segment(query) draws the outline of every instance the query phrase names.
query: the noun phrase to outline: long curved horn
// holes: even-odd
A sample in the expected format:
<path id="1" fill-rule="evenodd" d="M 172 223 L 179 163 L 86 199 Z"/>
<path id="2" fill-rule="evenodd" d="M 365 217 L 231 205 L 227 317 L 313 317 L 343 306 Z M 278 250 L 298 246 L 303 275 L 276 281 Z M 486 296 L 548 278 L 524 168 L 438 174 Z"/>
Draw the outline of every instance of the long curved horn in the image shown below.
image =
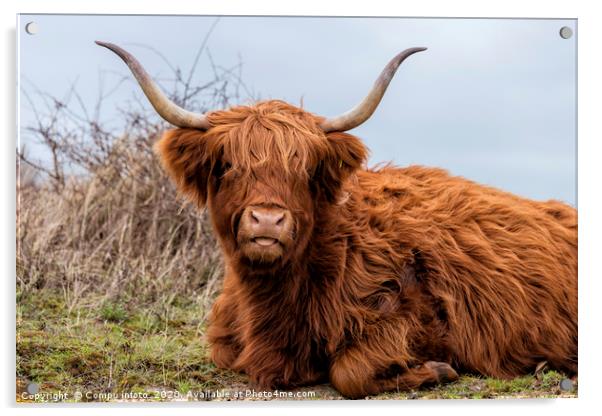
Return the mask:
<path id="1" fill-rule="evenodd" d="M 408 57 L 414 53 L 423 51 L 427 49 L 423 47 L 416 47 L 407 49 L 395 56 L 385 67 L 375 82 L 371 90 L 368 94 L 357 106 L 343 114 L 323 121 L 320 126 L 325 132 L 338 131 L 346 131 L 354 128 L 360 125 L 364 122 L 373 114 L 380 102 L 389 84 L 401 63 Z"/>
<path id="2" fill-rule="evenodd" d="M 182 108 L 169 99 L 152 79 L 135 57 L 123 49 L 116 45 L 108 42 L 95 41 L 95 43 L 112 51 L 120 57 L 128 66 L 133 74 L 150 102 L 158 114 L 166 121 L 178 127 L 206 130 L 211 127 L 205 115 L 200 113 L 193 113 Z"/>

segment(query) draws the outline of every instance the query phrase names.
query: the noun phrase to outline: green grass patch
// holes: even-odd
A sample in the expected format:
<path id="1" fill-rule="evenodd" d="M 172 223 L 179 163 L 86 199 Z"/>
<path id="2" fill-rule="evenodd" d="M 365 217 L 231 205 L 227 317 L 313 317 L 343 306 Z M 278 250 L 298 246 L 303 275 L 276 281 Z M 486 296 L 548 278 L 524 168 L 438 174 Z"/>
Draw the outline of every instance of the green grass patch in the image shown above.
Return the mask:
<path id="1" fill-rule="evenodd" d="M 135 391 L 175 390 L 184 393 L 193 390 L 217 389 L 224 388 L 234 379 L 243 377 L 219 370 L 210 362 L 203 339 L 203 327 L 197 318 L 200 314 L 193 303 L 182 303 L 159 310 L 140 307 L 128 310 L 126 305 L 104 305 L 98 308 L 82 308 L 69 311 L 58 295 L 36 296 L 21 300 L 17 313 L 17 377 L 21 385 L 33 382 L 40 384 L 40 391 L 49 393 L 68 392 L 70 397 L 76 392 L 90 392 L 94 394 L 121 393 Z"/>
<path id="2" fill-rule="evenodd" d="M 126 321 L 128 319 L 128 315 L 126 311 L 122 305 L 115 303 L 111 302 L 107 302 L 101 307 L 100 314 L 103 319 L 110 322 L 114 322 L 118 323 Z"/>

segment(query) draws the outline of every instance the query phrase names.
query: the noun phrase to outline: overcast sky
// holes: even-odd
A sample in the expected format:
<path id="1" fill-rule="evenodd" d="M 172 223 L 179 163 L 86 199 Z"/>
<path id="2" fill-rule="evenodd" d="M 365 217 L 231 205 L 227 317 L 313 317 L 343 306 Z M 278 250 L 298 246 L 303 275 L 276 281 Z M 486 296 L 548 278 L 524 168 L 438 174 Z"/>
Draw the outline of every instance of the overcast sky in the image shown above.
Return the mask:
<path id="1" fill-rule="evenodd" d="M 576 35 L 566 40 L 559 36 L 560 27 L 568 26 L 576 31 L 575 20 L 429 19 L 387 18 L 221 17 L 217 23 L 208 44 L 213 60 L 224 67 L 243 62 L 242 78 L 246 85 L 262 98 L 284 99 L 298 106 L 302 96 L 305 110 L 327 116 L 344 112 L 361 100 L 389 59 L 405 48 L 424 45 L 430 49 L 407 59 L 397 73 L 377 111 L 369 121 L 351 132 L 363 139 L 371 151 L 370 164 L 389 161 L 401 166 L 416 164 L 442 167 L 455 174 L 538 200 L 557 199 L 576 205 Z M 33 85 L 52 94 L 63 95 L 75 80 L 82 99 L 93 105 L 97 96 L 100 70 L 128 74 L 126 67 L 115 55 L 93 43 L 97 39 L 117 43 L 136 55 L 152 75 L 160 77 L 169 75 L 169 67 L 153 52 L 136 44 L 152 45 L 175 66 L 189 69 L 199 45 L 217 18 L 193 16 L 93 16 L 21 15 L 19 33 L 20 75 L 21 87 L 29 88 Z M 112 109 L 139 93 L 134 83 L 128 82 L 108 101 L 105 117 L 115 117 Z M 211 79 L 209 61 L 204 54 L 193 79 L 200 85 Z M 21 98 L 21 126 L 32 121 L 32 113 L 28 104 Z M 25 23 L 36 21 L 38 33 L 30 36 L 24 32 Z"/>

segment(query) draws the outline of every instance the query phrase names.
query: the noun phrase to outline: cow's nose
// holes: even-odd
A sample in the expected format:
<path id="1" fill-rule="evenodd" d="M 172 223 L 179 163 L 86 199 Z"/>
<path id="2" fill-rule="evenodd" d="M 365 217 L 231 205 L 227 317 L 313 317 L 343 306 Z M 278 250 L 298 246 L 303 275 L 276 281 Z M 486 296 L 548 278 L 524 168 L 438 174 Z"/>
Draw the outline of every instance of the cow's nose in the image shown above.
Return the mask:
<path id="1" fill-rule="evenodd" d="M 290 232 L 292 224 L 290 212 L 282 208 L 270 207 L 251 206 L 247 208 L 242 221 L 242 227 L 250 237 L 269 237 L 278 240 Z"/>
<path id="2" fill-rule="evenodd" d="M 267 227 L 276 229 L 281 228 L 284 224 L 285 218 L 285 214 L 284 210 L 268 208 L 251 208 L 250 215 L 252 220 L 252 224 L 257 225 L 261 227 Z"/>

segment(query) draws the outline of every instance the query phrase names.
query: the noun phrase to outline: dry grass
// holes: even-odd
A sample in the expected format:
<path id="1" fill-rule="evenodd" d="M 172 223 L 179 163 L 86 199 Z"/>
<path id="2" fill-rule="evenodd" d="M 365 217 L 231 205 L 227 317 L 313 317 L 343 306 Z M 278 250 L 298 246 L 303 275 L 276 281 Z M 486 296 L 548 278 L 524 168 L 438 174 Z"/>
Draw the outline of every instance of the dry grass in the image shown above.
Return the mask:
<path id="1" fill-rule="evenodd" d="M 173 186 L 168 182 L 151 152 L 138 152 L 125 140 L 115 144 L 115 150 L 129 169 L 123 170 L 108 163 L 89 176 L 81 178 L 71 177 L 60 190 L 45 184 L 24 186 L 19 190 L 20 208 L 18 222 L 17 285 L 20 296 L 28 296 L 40 290 L 52 290 L 61 292 L 71 310 L 92 294 L 103 294 L 97 300 L 104 302 L 112 301 L 169 303 L 178 295 L 196 298 L 205 311 L 217 288 L 220 277 L 220 256 L 206 216 L 176 197 Z"/>

